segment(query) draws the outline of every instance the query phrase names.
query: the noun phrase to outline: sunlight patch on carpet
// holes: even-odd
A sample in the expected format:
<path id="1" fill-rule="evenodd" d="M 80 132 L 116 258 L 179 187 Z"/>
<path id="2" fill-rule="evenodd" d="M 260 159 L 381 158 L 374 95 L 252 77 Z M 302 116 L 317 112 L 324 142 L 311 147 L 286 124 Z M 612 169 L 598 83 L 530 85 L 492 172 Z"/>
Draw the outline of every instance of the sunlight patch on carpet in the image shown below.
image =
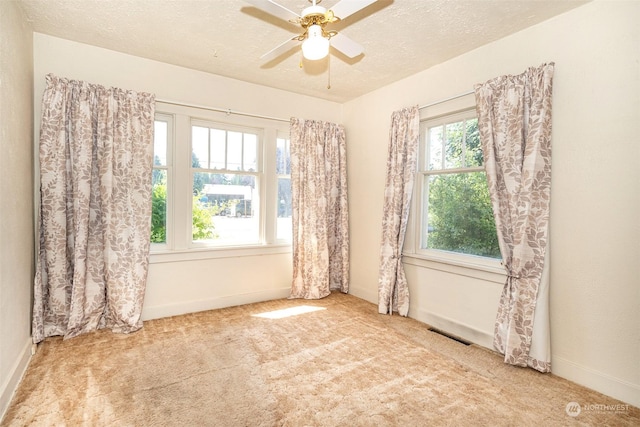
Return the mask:
<path id="1" fill-rule="evenodd" d="M 291 307 L 289 308 L 272 311 L 252 315 L 253 317 L 257 317 L 273 319 L 279 319 L 302 314 L 323 310 L 327 309 L 323 307 L 319 307 L 302 305 L 302 306 Z"/>

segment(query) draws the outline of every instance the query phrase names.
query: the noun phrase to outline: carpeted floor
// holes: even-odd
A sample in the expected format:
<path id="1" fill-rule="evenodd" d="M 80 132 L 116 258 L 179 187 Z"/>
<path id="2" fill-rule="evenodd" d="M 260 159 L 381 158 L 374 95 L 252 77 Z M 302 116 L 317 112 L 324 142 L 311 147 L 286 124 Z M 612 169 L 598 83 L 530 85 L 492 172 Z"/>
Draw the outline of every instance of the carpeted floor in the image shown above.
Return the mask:
<path id="1" fill-rule="evenodd" d="M 425 325 L 411 319 L 377 314 L 376 306 L 352 296 L 335 293 L 320 301 L 278 300 L 145 322 L 143 330 L 130 335 L 116 335 L 106 330 L 65 341 L 54 337 L 41 344 L 0 426 L 380 426 L 554 426 L 559 425 L 640 426 L 640 410 L 557 377 L 503 364 L 500 355 L 476 346 L 467 346 L 429 331 Z M 280 317 L 288 311 L 305 305 L 317 310 Z M 571 417 L 566 410 L 571 401 L 581 404 L 580 413 Z M 262 317 L 255 316 L 276 311 L 276 316 Z"/>

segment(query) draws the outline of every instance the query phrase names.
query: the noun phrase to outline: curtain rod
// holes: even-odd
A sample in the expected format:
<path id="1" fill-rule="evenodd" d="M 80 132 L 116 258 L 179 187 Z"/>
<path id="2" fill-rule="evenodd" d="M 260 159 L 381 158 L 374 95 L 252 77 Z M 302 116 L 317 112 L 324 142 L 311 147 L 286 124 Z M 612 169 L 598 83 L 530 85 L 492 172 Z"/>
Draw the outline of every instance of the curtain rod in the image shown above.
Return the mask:
<path id="1" fill-rule="evenodd" d="M 156 99 L 157 102 L 173 105 L 200 109 L 217 112 L 221 112 L 229 115 L 233 114 L 243 116 L 264 119 L 290 123 L 290 119 L 286 119 L 275 117 L 256 114 L 236 111 L 230 109 L 226 109 L 179 102 L 160 99 Z M 421 106 L 418 107 L 419 110 L 433 106 L 469 95 L 474 93 L 474 89 L 466 92 L 444 99 Z"/>
<path id="2" fill-rule="evenodd" d="M 418 107 L 419 110 L 422 109 L 440 104 L 449 101 L 463 97 L 474 93 L 476 91 L 472 90 L 467 92 L 460 94 L 444 99 L 434 102 L 421 106 Z"/>
<path id="3" fill-rule="evenodd" d="M 236 111 L 230 109 L 226 109 L 185 103 L 181 102 L 171 101 L 160 99 L 156 99 L 156 102 L 167 104 L 194 108 L 206 110 L 210 111 L 226 113 L 227 115 L 231 115 L 231 114 L 243 116 L 278 121 L 290 123 L 290 119 L 286 119 L 268 116 L 242 112 Z"/>

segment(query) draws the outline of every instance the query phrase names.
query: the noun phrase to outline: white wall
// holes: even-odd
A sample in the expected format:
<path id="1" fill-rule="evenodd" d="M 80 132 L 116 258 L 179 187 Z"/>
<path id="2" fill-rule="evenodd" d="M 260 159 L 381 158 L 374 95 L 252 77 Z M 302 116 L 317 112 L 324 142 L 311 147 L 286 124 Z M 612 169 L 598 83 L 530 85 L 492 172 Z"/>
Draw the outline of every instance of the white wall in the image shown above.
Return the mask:
<path id="1" fill-rule="evenodd" d="M 33 150 L 32 33 L 17 5 L 13 2 L 0 1 L 0 418 L 6 409 L 14 389 L 27 366 L 30 355 L 31 341 L 30 334 L 31 292 L 34 267 L 33 195 Z"/>
<path id="2" fill-rule="evenodd" d="M 392 111 L 410 105 L 423 105 L 471 90 L 474 85 L 500 75 L 521 73 L 528 67 L 552 61 L 556 63 L 554 81 L 552 200 L 550 247 L 551 251 L 551 304 L 552 368 L 554 373 L 640 407 L 640 146 L 637 129 L 640 117 L 640 2 L 596 1 L 344 104 L 344 119 L 347 129 L 351 227 L 352 293 L 376 303 L 378 254 L 388 131 Z M 486 344 L 486 338 L 491 336 L 502 280 L 498 274 L 476 272 L 453 267 L 447 272 L 431 268 L 434 264 L 404 261 L 412 296 L 410 317 L 438 321 L 470 339 Z"/>
<path id="3" fill-rule="evenodd" d="M 334 103 L 162 63 L 40 34 L 34 33 L 34 87 L 36 132 L 39 127 L 40 103 L 45 85 L 45 75 L 49 73 L 98 84 L 154 93 L 158 99 L 194 104 L 287 119 L 293 116 L 337 122 L 341 122 L 341 105 Z M 142 318 L 147 319 L 283 297 L 289 294 L 292 266 L 290 249 L 276 248 L 266 254 L 262 251 L 228 251 L 223 255 L 198 253 L 199 260 L 186 260 L 184 253 L 173 256 L 152 256 Z M 199 111 L 198 116 L 217 117 L 220 121 L 239 122 L 238 116 Z M 275 126 L 273 121 L 263 120 L 264 126 Z M 251 120 L 252 125 L 259 125 L 260 120 Z M 279 123 L 288 130 L 288 124 Z"/>

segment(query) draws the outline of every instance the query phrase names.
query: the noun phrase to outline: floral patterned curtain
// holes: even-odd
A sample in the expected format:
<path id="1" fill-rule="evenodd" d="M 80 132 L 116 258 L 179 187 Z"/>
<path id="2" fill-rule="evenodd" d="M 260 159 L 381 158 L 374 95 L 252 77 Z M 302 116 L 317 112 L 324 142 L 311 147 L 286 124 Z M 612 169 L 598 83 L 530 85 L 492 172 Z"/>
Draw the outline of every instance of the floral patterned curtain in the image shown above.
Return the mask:
<path id="1" fill-rule="evenodd" d="M 33 340 L 36 344 L 48 336 L 61 335 L 68 338 L 100 328 L 126 333 L 142 327 L 141 314 L 146 281 L 150 240 L 151 182 L 155 99 L 153 95 L 100 86 L 48 75 L 43 99 L 40 139 L 40 178 L 39 245 L 37 252 L 34 287 Z"/>
<path id="2" fill-rule="evenodd" d="M 529 366 L 542 372 L 550 372 L 550 356 L 548 312 L 547 266 L 545 260 L 548 241 L 549 210 L 551 177 L 551 128 L 553 63 L 530 69 L 520 75 L 499 77 L 475 87 L 478 121 L 491 199 L 495 217 L 500 248 L 507 277 L 500 300 L 495 328 L 494 345 L 505 357 L 505 363 L 521 366 Z"/>
<path id="3" fill-rule="evenodd" d="M 419 137 L 419 108 L 415 106 L 397 111 L 392 114 L 387 163 L 387 170 L 385 186 L 382 227 L 382 242 L 381 246 L 378 290 L 379 312 L 384 314 L 396 311 L 403 316 L 407 316 L 409 309 L 409 292 L 401 257 L 406 231 L 414 180 L 417 164 L 417 156 Z"/>
<path id="4" fill-rule="evenodd" d="M 343 127 L 337 124 L 292 118 L 290 124 L 291 146 L 291 175 L 293 238 L 293 278 L 290 298 L 318 299 L 329 295 L 332 290 L 339 290 L 344 293 L 348 293 L 349 283 L 349 247 L 345 136 Z"/>

